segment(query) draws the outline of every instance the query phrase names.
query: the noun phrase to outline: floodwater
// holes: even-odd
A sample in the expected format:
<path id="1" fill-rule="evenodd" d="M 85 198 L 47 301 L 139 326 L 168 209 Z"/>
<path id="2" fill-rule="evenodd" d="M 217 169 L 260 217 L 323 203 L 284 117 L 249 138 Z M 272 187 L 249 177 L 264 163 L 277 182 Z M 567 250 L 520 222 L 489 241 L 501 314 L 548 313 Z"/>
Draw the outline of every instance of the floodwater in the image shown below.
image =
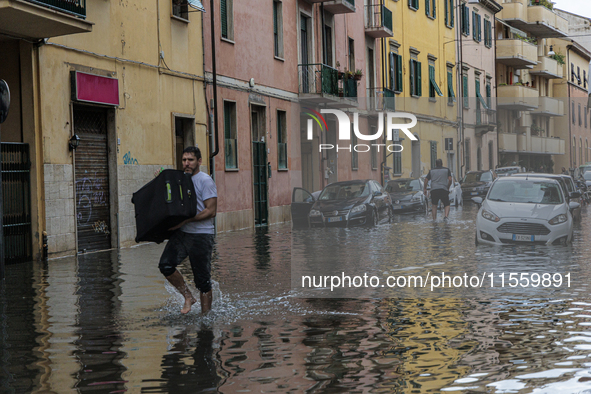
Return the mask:
<path id="1" fill-rule="evenodd" d="M 386 297 L 376 293 L 357 298 L 318 298 L 291 287 L 292 230 L 289 225 L 219 234 L 213 261 L 214 307 L 208 317 L 200 317 L 198 304 L 188 315 L 180 315 L 181 297 L 165 281 L 156 267 L 163 245 L 151 245 L 7 267 L 7 278 L 0 295 L 0 393 L 90 392 L 94 393 L 305 392 L 331 393 L 368 392 L 407 393 L 591 393 L 591 298 L 589 288 L 591 253 L 591 214 L 584 209 L 582 223 L 576 225 L 574 244 L 567 247 L 514 246 L 496 247 L 474 245 L 474 207 L 452 208 L 450 223 L 433 223 L 422 215 L 397 216 L 394 224 L 381 224 L 375 229 L 317 229 L 293 234 L 329 240 L 342 239 L 342 251 L 356 254 L 361 244 L 386 242 L 407 254 L 412 263 L 388 262 L 385 246 L 376 251 L 382 270 L 410 272 L 418 267 L 469 268 L 480 272 L 500 264 L 508 272 L 528 272 L 534 267 L 553 272 L 573 272 L 571 286 L 548 287 L 547 291 L 534 293 L 442 296 L 397 297 L 394 291 Z M 179 268 L 186 277 L 191 278 L 187 262 Z"/>

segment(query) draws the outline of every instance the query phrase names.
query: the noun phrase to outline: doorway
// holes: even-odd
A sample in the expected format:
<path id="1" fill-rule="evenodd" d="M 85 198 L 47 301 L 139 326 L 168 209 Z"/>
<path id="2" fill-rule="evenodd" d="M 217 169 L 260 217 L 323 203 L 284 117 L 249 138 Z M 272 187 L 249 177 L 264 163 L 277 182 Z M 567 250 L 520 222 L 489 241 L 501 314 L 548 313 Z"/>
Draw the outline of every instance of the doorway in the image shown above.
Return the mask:
<path id="1" fill-rule="evenodd" d="M 265 137 L 266 134 L 265 129 L 266 120 L 265 111 L 265 107 L 252 105 L 251 110 L 251 125 L 252 147 L 254 206 L 255 215 L 254 220 L 255 226 L 268 226 L 268 170 L 267 153 Z"/>

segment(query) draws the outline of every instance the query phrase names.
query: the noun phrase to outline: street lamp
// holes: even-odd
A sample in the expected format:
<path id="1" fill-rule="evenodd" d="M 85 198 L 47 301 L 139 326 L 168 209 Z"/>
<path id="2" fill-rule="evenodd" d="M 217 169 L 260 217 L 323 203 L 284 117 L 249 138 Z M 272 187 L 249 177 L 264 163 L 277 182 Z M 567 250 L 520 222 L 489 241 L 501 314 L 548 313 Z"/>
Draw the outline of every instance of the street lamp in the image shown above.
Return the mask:
<path id="1" fill-rule="evenodd" d="M 554 56 L 555 54 L 554 50 L 553 52 L 553 47 L 554 46 L 550 45 L 550 49 L 548 53 L 548 56 Z"/>
<path id="2" fill-rule="evenodd" d="M 69 140 L 69 144 L 68 142 L 70 152 L 71 151 L 76 150 L 79 145 L 80 139 L 75 133 Z"/>

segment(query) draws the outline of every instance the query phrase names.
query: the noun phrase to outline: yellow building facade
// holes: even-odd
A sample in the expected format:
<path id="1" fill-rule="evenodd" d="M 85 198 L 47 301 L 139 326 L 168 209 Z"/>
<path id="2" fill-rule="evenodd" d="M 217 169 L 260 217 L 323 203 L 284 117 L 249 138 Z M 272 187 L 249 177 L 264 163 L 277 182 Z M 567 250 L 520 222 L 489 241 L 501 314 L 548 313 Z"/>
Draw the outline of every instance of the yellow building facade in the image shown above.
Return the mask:
<path id="1" fill-rule="evenodd" d="M 135 236 L 135 219 L 131 195 L 151 179 L 162 168 L 178 168 L 183 147 L 196 144 L 202 149 L 203 169 L 207 170 L 209 157 L 203 64 L 202 12 L 167 1 L 138 5 L 88 0 L 79 14 L 70 13 L 65 2 L 62 7 L 35 5 L 25 13 L 17 7 L 30 5 L 24 0 L 10 8 L 0 8 L 0 20 L 14 14 L 23 23 L 33 20 L 41 26 L 54 26 L 52 31 L 41 31 L 31 38 L 32 28 L 0 32 L 0 43 L 9 60 L 0 70 L 1 75 L 20 95 L 12 108 L 6 123 L 2 127 L 2 142 L 27 143 L 29 148 L 31 201 L 30 208 L 30 258 L 37 258 L 43 253 L 44 245 L 49 257 L 133 245 Z"/>
<path id="2" fill-rule="evenodd" d="M 388 86 L 389 94 L 395 96 L 395 111 L 413 113 L 417 118 L 418 124 L 410 130 L 419 141 L 412 141 L 401 133 L 398 137 L 394 136 L 394 141 L 403 145 L 403 152 L 390 154 L 387 159 L 387 165 L 392 168 L 393 177 L 418 177 L 426 174 L 434 165 L 435 159 L 442 158 L 445 166 L 455 170 L 457 159 L 457 140 L 458 134 L 457 123 L 456 58 L 455 29 L 452 23 L 452 10 L 439 1 L 389 1 L 385 4 L 393 13 L 393 38 L 385 39 L 386 45 L 384 56 L 388 76 Z M 452 149 L 445 149 L 445 138 L 452 139 Z"/>

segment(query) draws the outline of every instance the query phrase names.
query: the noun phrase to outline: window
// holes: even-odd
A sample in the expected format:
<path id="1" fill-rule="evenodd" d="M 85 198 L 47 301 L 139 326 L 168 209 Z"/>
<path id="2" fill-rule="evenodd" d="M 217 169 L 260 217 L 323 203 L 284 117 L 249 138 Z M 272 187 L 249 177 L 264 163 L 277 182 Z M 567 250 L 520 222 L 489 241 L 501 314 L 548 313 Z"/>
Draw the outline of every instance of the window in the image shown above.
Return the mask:
<path id="1" fill-rule="evenodd" d="M 237 134 L 236 111 L 236 103 L 227 101 L 224 101 L 224 143 L 225 165 L 226 169 L 238 169 L 237 152 Z"/>
<path id="2" fill-rule="evenodd" d="M 464 151 L 466 172 L 470 171 L 470 162 L 471 158 L 470 157 L 470 141 L 469 139 L 465 139 L 464 146 Z"/>
<path id="3" fill-rule="evenodd" d="M 454 27 L 454 1 L 452 0 L 444 0 L 445 12 L 445 23 L 447 27 L 452 28 Z"/>
<path id="4" fill-rule="evenodd" d="M 587 116 L 587 107 L 585 106 L 583 111 L 584 123 L 584 127 L 586 128 L 588 127 Z"/>
<path id="5" fill-rule="evenodd" d="M 408 0 L 408 4 L 410 8 L 414 10 L 418 10 L 419 8 L 419 0 Z"/>
<path id="6" fill-rule="evenodd" d="M 188 5 L 187 1 L 181 0 L 173 0 L 172 3 L 172 15 L 176 17 L 188 20 Z"/>
<path id="7" fill-rule="evenodd" d="M 463 97 L 463 104 L 464 108 L 469 108 L 469 95 L 468 76 L 466 71 L 462 76 L 462 83 L 463 93 L 462 91 Z"/>
<path id="8" fill-rule="evenodd" d="M 572 124 L 576 124 L 575 111 L 575 104 L 573 100 L 572 105 L 571 117 L 572 119 Z"/>
<path id="9" fill-rule="evenodd" d="M 572 147 L 573 157 L 573 167 L 576 167 L 576 137 L 573 137 Z"/>
<path id="10" fill-rule="evenodd" d="M 487 106 L 490 110 L 491 107 L 492 97 L 492 90 L 491 85 L 492 87 L 491 78 L 492 77 L 486 77 L 486 100 Z"/>
<path id="11" fill-rule="evenodd" d="M 287 140 L 287 129 L 286 112 L 278 109 L 277 114 L 277 126 L 278 160 L 278 169 L 288 169 Z"/>
<path id="12" fill-rule="evenodd" d="M 435 80 L 435 68 L 433 64 L 429 64 L 429 97 L 434 99 L 436 94 L 439 96 L 443 96 L 443 95 Z"/>
<path id="13" fill-rule="evenodd" d="M 357 136 L 353 131 L 351 138 L 351 162 L 352 170 L 357 170 L 358 168 L 358 153 L 355 149 L 356 146 L 358 141 Z"/>
<path id="14" fill-rule="evenodd" d="M 421 96 L 422 94 L 421 67 L 421 63 L 416 60 L 412 59 L 410 61 L 410 87 L 412 96 Z"/>
<path id="15" fill-rule="evenodd" d="M 579 102 L 578 107 L 578 125 L 580 126 L 582 125 L 581 110 L 581 105 Z"/>
<path id="16" fill-rule="evenodd" d="M 435 141 L 430 141 L 430 154 L 431 168 L 435 168 L 436 167 L 437 153 L 437 142 Z"/>
<path id="17" fill-rule="evenodd" d="M 223 39 L 234 40 L 233 19 L 233 0 L 220 0 L 221 33 Z"/>
<path id="18" fill-rule="evenodd" d="M 461 6 L 461 30 L 462 34 L 467 35 L 465 36 L 469 35 L 470 28 L 469 23 L 469 13 L 470 11 L 468 7 L 463 3 Z"/>
<path id="19" fill-rule="evenodd" d="M 583 149 L 582 138 L 580 138 L 579 145 L 579 161 L 582 163 L 580 164 L 584 164 L 583 161 Z"/>
<path id="20" fill-rule="evenodd" d="M 425 0 L 425 12 L 428 17 L 435 19 L 436 17 L 436 0 Z"/>
<path id="21" fill-rule="evenodd" d="M 377 170 L 378 166 L 378 157 L 377 148 L 376 144 L 372 144 L 370 154 L 371 152 L 371 166 L 372 170 Z M 371 125 L 370 129 L 372 135 L 376 133 L 376 127 Z"/>
<path id="22" fill-rule="evenodd" d="M 578 85 L 581 85 L 581 81 L 582 83 L 580 76 L 580 68 L 581 67 L 577 66 L 577 74 L 576 76 Z"/>
<path id="23" fill-rule="evenodd" d="M 283 58 L 284 55 L 283 50 L 283 32 L 282 9 L 282 3 L 279 1 L 273 1 L 273 10 L 274 44 L 274 56 L 276 57 Z"/>
<path id="24" fill-rule="evenodd" d="M 348 39 L 349 47 L 348 45 L 349 51 L 349 69 L 350 71 L 354 71 L 356 70 L 355 65 L 355 59 L 354 40 L 350 38 Z"/>
<path id="25" fill-rule="evenodd" d="M 481 40 L 481 16 L 473 10 L 472 14 L 473 28 L 473 39 L 476 41 L 480 42 Z"/>
<path id="26" fill-rule="evenodd" d="M 485 45 L 488 49 L 492 47 L 492 24 L 490 20 L 485 19 L 484 24 L 484 39 Z"/>
<path id="27" fill-rule="evenodd" d="M 456 99 L 453 87 L 453 71 L 451 67 L 448 67 L 447 72 L 447 77 L 448 97 L 448 105 L 453 105 L 456 100 Z"/>
<path id="28" fill-rule="evenodd" d="M 571 63 L 571 82 L 573 83 L 575 82 L 575 78 L 576 74 L 575 73 L 574 65 L 575 64 Z"/>
<path id="29" fill-rule="evenodd" d="M 331 26 L 327 25 L 325 25 L 325 37 L 326 47 L 325 56 L 326 56 L 325 60 L 325 64 L 326 64 L 332 67 L 334 66 L 333 59 L 333 48 L 332 43 L 333 41 L 332 30 Z"/>
<path id="30" fill-rule="evenodd" d="M 589 152 L 588 141 L 586 138 L 585 147 L 585 161 L 586 163 L 589 162 Z"/>
<path id="31" fill-rule="evenodd" d="M 587 88 L 587 81 L 586 70 L 583 70 L 583 82 L 584 88 Z"/>
<path id="32" fill-rule="evenodd" d="M 480 109 L 481 106 L 485 108 L 485 109 L 489 109 L 487 103 L 482 96 L 480 92 L 480 78 L 476 76 L 475 81 L 475 87 L 477 102 L 477 109 Z"/>
<path id="33" fill-rule="evenodd" d="M 397 175 L 403 174 L 402 173 L 402 152 L 395 151 L 393 154 L 393 173 Z"/>
<path id="34" fill-rule="evenodd" d="M 403 88 L 402 71 L 402 57 L 394 52 L 390 52 L 390 89 L 396 92 L 402 92 Z"/>

